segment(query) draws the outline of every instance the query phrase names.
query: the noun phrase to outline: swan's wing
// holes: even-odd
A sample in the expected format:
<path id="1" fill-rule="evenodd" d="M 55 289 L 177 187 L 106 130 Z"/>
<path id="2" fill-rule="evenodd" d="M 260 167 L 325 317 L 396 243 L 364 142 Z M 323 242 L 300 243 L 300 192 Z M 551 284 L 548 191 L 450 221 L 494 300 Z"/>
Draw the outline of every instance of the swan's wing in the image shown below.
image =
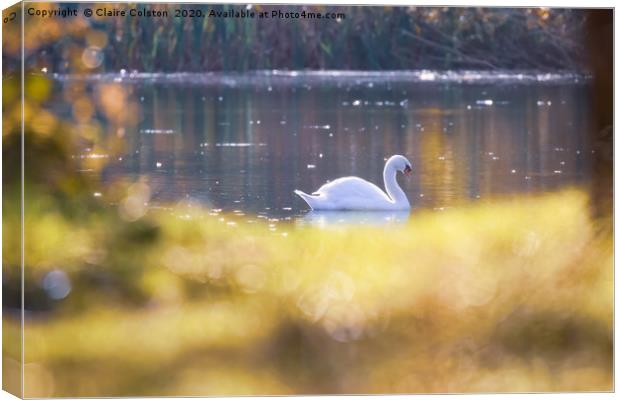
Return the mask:
<path id="1" fill-rule="evenodd" d="M 386 194 L 378 187 L 372 183 L 357 177 L 343 177 L 335 180 L 324 185 L 314 193 L 324 197 L 334 202 L 341 202 L 349 204 L 352 202 L 359 202 L 363 205 L 371 204 L 374 202 L 384 202 L 389 200 Z"/>

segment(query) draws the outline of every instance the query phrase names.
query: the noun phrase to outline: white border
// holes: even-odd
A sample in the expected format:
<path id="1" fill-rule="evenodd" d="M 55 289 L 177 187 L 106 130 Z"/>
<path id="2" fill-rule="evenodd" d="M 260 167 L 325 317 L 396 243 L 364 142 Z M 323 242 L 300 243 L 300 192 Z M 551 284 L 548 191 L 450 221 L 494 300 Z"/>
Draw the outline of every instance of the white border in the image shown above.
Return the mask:
<path id="1" fill-rule="evenodd" d="M 591 0 L 586 3 L 574 0 L 544 0 L 543 4 L 533 1 L 515 1 L 509 2 L 493 0 L 476 0 L 472 2 L 464 0 L 452 0 L 445 2 L 424 0 L 410 1 L 395 0 L 391 1 L 367 0 L 355 0 L 305 1 L 301 0 L 285 1 L 264 0 L 252 2 L 236 0 L 216 1 L 187 0 L 183 1 L 166 1 L 172 3 L 191 3 L 214 4 L 230 3 L 245 4 L 322 4 L 345 5 L 400 5 L 431 6 L 474 6 L 497 7 L 536 7 L 589 8 L 613 8 L 615 5 L 613 1 L 597 0 Z M 482 394 L 460 395 L 422 395 L 356 396 L 296 396 L 304 399 L 315 400 L 335 399 L 340 400 L 373 399 L 411 400 L 472 399 L 551 399 L 584 400 L 616 398 L 615 393 L 554 393 L 552 394 Z M 619 365 L 616 346 L 614 346 L 615 387 L 617 387 L 618 379 L 617 370 Z M 615 157 L 614 160 L 614 187 L 618 187 L 619 179 Z M 4 391 L 0 391 L 0 400 L 15 399 L 15 397 Z M 228 397 L 224 399 L 245 400 L 261 399 L 264 397 L 248 397 Z M 13 5 L 17 1 L 7 0 L 0 0 L 3 9 Z M 614 29 L 614 55 L 616 54 L 618 39 L 618 31 Z M 614 101 L 614 121 L 618 121 L 619 114 L 617 105 Z M 616 295 L 614 311 L 614 322 L 620 301 Z M 614 154 L 619 154 L 620 144 L 615 140 L 614 147 Z M 618 330 L 614 328 L 614 344 L 618 344 Z M 618 248 L 620 240 L 616 234 L 614 240 L 614 248 Z M 618 75 L 618 67 L 614 58 L 614 77 Z M 616 209 L 620 201 L 615 197 L 614 202 L 614 209 Z M 614 78 L 614 100 L 617 86 L 617 82 Z M 135 0 L 131 2 L 149 3 L 149 1 L 141 0 Z M 2 376 L 2 365 L 0 361 L 0 380 Z M 147 398 L 157 400 L 167 398 L 153 397 Z M 616 16 L 614 11 L 614 27 L 616 23 Z M 0 176 L 3 169 L 0 163 Z M 2 197 L 0 186 L 0 202 Z M 215 399 L 221 399 L 221 397 L 211 397 Z M 194 398 L 179 398 L 178 399 L 194 399 Z M 2 114 L 0 109 L 0 119 Z M 614 216 L 614 226 L 616 221 Z"/>

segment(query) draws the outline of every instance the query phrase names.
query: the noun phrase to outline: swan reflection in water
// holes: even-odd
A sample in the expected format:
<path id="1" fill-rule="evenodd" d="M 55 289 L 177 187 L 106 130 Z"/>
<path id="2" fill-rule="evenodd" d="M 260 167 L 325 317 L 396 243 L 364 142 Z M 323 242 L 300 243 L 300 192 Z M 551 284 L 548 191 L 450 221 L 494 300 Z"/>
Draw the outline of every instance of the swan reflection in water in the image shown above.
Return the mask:
<path id="1" fill-rule="evenodd" d="M 370 226 L 397 225 L 405 224 L 410 216 L 410 210 L 392 211 L 315 211 L 309 212 L 296 221 L 300 225 L 314 226 L 324 228 L 330 227 L 357 226 L 361 225 Z"/>

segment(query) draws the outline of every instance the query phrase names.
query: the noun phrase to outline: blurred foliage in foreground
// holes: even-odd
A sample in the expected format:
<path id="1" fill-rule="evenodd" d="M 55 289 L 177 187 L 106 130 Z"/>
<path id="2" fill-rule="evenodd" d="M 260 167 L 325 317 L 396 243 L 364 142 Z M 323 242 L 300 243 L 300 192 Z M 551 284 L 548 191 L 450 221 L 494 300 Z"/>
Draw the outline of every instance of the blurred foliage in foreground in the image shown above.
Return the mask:
<path id="1" fill-rule="evenodd" d="M 25 86 L 25 262 L 25 396 L 217 395 L 232 394 L 372 393 L 612 390 L 613 252 L 610 217 L 591 218 L 587 195 L 576 190 L 450 210 L 415 214 L 405 226 L 325 230 L 289 225 L 270 231 L 265 223 L 249 224 L 184 201 L 164 210 L 149 208 L 149 181 L 119 182 L 104 188 L 75 171 L 86 168 L 100 172 L 106 158 L 75 158 L 75 148 L 89 146 L 99 153 L 112 154 L 122 145 L 123 128 L 134 123 L 136 107 L 126 86 L 106 83 L 91 93 L 82 85 L 68 86 L 62 95 L 75 120 L 61 121 L 48 103 L 53 84 L 43 76 L 27 70 Z M 18 381 L 20 350 L 15 344 L 20 335 L 19 306 L 20 271 L 19 213 L 11 212 L 19 201 L 21 104 L 18 77 L 9 74 L 3 77 L 3 360 L 5 385 Z M 95 116 L 108 122 L 98 125 Z"/>
<path id="2" fill-rule="evenodd" d="M 248 11 L 245 5 L 212 5 L 148 4 L 98 3 L 96 7 L 124 10 L 135 8 L 169 13 L 165 18 L 98 17 L 84 18 L 82 9 L 94 5 L 63 2 L 63 6 L 78 10 L 78 16 L 65 19 L 26 17 L 25 47 L 29 60 L 25 67 L 39 70 L 43 68 L 56 73 L 95 72 L 117 72 L 122 69 L 144 72 L 173 72 L 236 71 L 279 69 L 393 70 L 412 69 L 584 69 L 587 63 L 582 38 L 588 10 L 550 8 L 400 7 L 358 7 L 254 5 L 251 11 L 255 12 L 279 10 L 283 12 L 343 13 L 345 17 L 334 19 L 175 18 L 175 9 L 198 10 L 206 15 L 212 10 L 219 12 Z M 18 31 L 6 52 L 19 58 Z M 48 3 L 31 3 L 37 9 L 52 9 L 58 6 Z"/>
<path id="3" fill-rule="evenodd" d="M 286 233 L 269 231 L 261 224 L 245 224 L 231 216 L 214 216 L 192 204 L 180 204 L 167 211 L 151 211 L 132 223 L 114 214 L 93 214 L 75 221 L 45 207 L 45 196 L 32 207 L 26 219 L 27 242 L 26 291 L 33 300 L 70 282 L 71 294 L 42 311 L 30 300 L 25 332 L 27 396 L 215 395 L 240 394 L 360 393 L 612 390 L 612 241 L 608 230 L 599 231 L 587 213 L 586 196 L 574 190 L 533 199 L 417 215 L 405 226 L 325 230 L 290 226 Z M 45 279 L 61 269 L 66 276 L 50 291 Z M 5 319 L 5 330 L 14 335 L 20 327 L 17 320 Z M 133 187 L 127 196 L 141 196 L 145 183 Z M 5 229 L 18 222 L 5 216 Z M 5 347 L 5 356 L 18 357 Z M 7 258 L 15 266 L 18 259 Z"/>

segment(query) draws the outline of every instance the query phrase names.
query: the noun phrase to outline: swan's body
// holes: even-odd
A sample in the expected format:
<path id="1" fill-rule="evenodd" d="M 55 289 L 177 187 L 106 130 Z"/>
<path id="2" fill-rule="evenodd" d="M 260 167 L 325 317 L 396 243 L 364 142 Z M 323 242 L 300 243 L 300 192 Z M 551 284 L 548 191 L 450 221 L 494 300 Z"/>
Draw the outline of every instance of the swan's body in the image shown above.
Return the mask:
<path id="1" fill-rule="evenodd" d="M 322 186 L 311 195 L 298 190 L 294 191 L 314 210 L 403 210 L 408 210 L 410 205 L 406 195 L 397 183 L 396 176 L 398 171 L 408 174 L 411 170 L 411 165 L 405 157 L 398 155 L 394 155 L 385 164 L 383 175 L 386 193 L 372 183 L 358 177 L 345 177 L 337 179 Z"/>

